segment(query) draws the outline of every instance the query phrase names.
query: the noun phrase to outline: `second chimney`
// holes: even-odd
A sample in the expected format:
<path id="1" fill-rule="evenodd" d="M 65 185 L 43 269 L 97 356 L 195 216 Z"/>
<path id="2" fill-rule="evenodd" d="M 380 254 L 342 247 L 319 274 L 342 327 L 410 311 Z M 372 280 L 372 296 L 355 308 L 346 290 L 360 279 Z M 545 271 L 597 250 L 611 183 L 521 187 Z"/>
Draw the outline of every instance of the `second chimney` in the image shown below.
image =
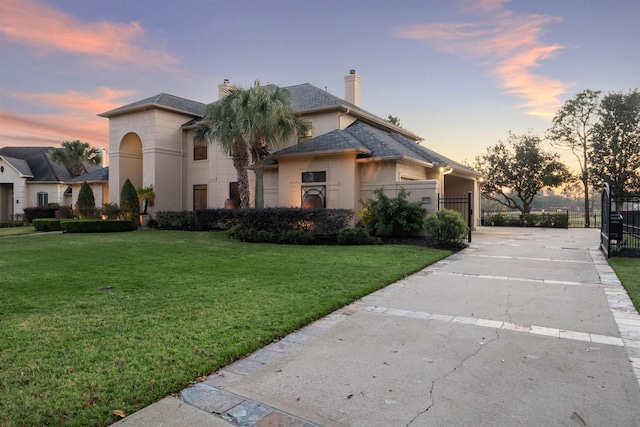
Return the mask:
<path id="1" fill-rule="evenodd" d="M 361 76 L 357 75 L 355 70 L 353 68 L 345 78 L 344 76 L 345 88 L 345 100 L 359 107 L 360 105 L 360 84 Z"/>
<path id="2" fill-rule="evenodd" d="M 222 84 L 219 84 L 218 87 L 219 98 L 217 99 L 221 99 L 228 95 L 229 91 L 233 86 L 229 81 L 228 79 L 224 79 Z"/>

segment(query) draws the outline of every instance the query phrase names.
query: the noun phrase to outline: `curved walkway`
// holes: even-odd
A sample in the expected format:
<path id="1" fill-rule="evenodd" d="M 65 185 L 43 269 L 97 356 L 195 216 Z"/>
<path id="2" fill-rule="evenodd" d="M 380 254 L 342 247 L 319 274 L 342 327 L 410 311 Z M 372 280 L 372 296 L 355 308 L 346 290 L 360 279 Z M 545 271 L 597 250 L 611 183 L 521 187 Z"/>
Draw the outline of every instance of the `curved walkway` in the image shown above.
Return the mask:
<path id="1" fill-rule="evenodd" d="M 368 296 L 227 367 L 181 392 L 180 397 L 169 397 L 120 421 L 117 425 L 154 426 L 441 426 L 640 425 L 640 317 L 598 248 L 598 230 L 558 229 L 483 228 L 476 232 L 471 247 Z"/>

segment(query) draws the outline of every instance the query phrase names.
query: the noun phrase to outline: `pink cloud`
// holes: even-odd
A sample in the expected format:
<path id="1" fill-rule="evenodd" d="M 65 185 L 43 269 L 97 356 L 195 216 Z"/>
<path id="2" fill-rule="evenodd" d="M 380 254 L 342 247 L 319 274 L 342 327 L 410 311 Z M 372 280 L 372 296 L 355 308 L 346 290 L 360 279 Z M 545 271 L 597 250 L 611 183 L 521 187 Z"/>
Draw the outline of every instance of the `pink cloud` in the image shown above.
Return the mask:
<path id="1" fill-rule="evenodd" d="M 65 52 L 83 55 L 107 61 L 131 64 L 143 67 L 171 67 L 177 65 L 177 59 L 168 53 L 143 46 L 146 42 L 143 28 L 138 22 L 122 23 L 103 22 L 89 23 L 81 22 L 77 18 L 34 0 L 2 0 L 0 11 L 3 17 L 0 21 L 0 31 L 7 39 L 17 43 L 26 44 L 37 51 L 45 53 L 56 52 Z"/>
<path id="2" fill-rule="evenodd" d="M 26 93 L 7 90 L 2 90 L 5 96 L 50 109 L 53 113 L 23 113 L 6 110 L 0 110 L 0 146 L 27 146 L 32 145 L 59 146 L 62 141 L 79 139 L 88 142 L 95 147 L 108 147 L 108 120 L 96 116 L 98 114 L 118 107 L 123 104 L 122 98 L 134 95 L 134 92 L 101 87 L 89 93 L 72 92 L 62 93 Z"/>
<path id="3" fill-rule="evenodd" d="M 542 61 L 551 58 L 563 48 L 560 44 L 546 44 L 541 41 L 541 34 L 549 24 L 562 22 L 560 17 L 531 14 L 519 15 L 505 9 L 504 4 L 509 0 L 482 0 L 465 3 L 467 12 L 477 15 L 482 19 L 471 22 L 461 23 L 432 23 L 415 25 L 397 29 L 394 34 L 400 38 L 423 41 L 435 50 L 467 59 L 480 61 L 488 66 L 493 74 L 497 76 L 500 86 L 505 89 L 506 93 L 513 94 L 525 100 L 521 107 L 526 108 L 528 114 L 549 118 L 553 116 L 562 103 L 559 97 L 566 92 L 566 83 L 532 72 L 534 68 L 539 67 Z"/>

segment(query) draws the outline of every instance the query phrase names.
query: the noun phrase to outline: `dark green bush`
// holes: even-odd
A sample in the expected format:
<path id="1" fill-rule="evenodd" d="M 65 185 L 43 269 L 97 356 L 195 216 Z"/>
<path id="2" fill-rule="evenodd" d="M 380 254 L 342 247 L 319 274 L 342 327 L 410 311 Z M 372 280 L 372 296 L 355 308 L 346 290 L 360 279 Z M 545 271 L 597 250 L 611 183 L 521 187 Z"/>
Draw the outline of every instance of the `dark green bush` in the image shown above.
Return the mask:
<path id="1" fill-rule="evenodd" d="M 409 202 L 406 197 L 410 194 L 402 187 L 395 198 L 389 198 L 381 188 L 374 191 L 376 199 L 367 198 L 367 201 L 362 203 L 362 208 L 359 214 L 361 219 L 361 224 L 373 235 L 379 234 L 397 236 L 405 236 L 416 233 L 423 227 L 424 211 L 420 202 Z"/>
<path id="2" fill-rule="evenodd" d="M 33 220 L 32 224 L 36 231 L 48 232 L 51 231 L 60 231 L 62 230 L 61 226 L 60 219 L 56 218 L 38 218 Z"/>
<path id="3" fill-rule="evenodd" d="M 55 217 L 59 219 L 70 219 L 75 218 L 75 215 L 72 208 L 69 206 L 60 206 L 56 212 Z"/>
<path id="4" fill-rule="evenodd" d="M 85 181 L 82 185 L 78 194 L 77 205 L 78 214 L 79 218 L 95 218 L 97 214 L 95 204 L 95 198 L 92 190 L 88 183 Z"/>
<path id="5" fill-rule="evenodd" d="M 90 219 L 88 220 L 64 220 L 60 221 L 61 226 L 64 231 L 71 233 L 91 233 L 114 232 L 134 231 L 137 227 L 132 220 L 110 220 Z"/>
<path id="6" fill-rule="evenodd" d="M 119 219 L 122 214 L 122 211 L 116 203 L 111 202 L 109 203 L 104 203 L 100 209 L 100 213 L 108 219 Z"/>
<path id="7" fill-rule="evenodd" d="M 490 215 L 484 223 L 485 226 L 501 226 L 524 227 L 543 227 L 564 228 L 568 228 L 569 222 L 568 213 L 564 212 L 552 213 L 536 213 L 522 214 L 519 212 L 505 212 L 503 213 L 497 213 Z"/>
<path id="8" fill-rule="evenodd" d="M 56 218 L 56 211 L 60 208 L 57 206 L 47 205 L 49 206 L 32 207 L 28 207 L 24 209 L 24 217 L 27 222 L 30 223 L 37 218 Z"/>
<path id="9" fill-rule="evenodd" d="M 227 230 L 227 237 L 245 242 L 258 243 L 273 243 L 299 245 L 307 245 L 315 243 L 315 237 L 313 233 L 301 230 L 291 230 L 276 232 L 251 228 L 238 224 Z"/>
<path id="10" fill-rule="evenodd" d="M 158 223 L 158 228 L 166 230 L 196 230 L 196 217 L 194 211 L 160 211 L 155 213 L 156 220 Z"/>
<path id="11" fill-rule="evenodd" d="M 463 239 L 468 231 L 468 227 L 463 218 L 457 211 L 446 209 L 442 209 L 431 215 L 427 215 L 424 221 L 424 225 L 426 232 L 428 238 L 437 242 L 440 246 L 452 248 L 464 246 Z"/>
<path id="12" fill-rule="evenodd" d="M 21 227 L 25 226 L 25 223 L 22 221 L 4 221 L 0 222 L 0 228 L 4 228 Z"/>
<path id="13" fill-rule="evenodd" d="M 139 225 L 140 207 L 140 200 L 139 202 L 137 191 L 129 179 L 127 179 L 122 187 L 120 195 L 120 207 L 122 211 L 122 216 L 126 219 L 132 220 L 136 227 Z"/>
<path id="14" fill-rule="evenodd" d="M 364 228 L 360 227 L 345 229 L 339 232 L 337 236 L 337 243 L 340 245 L 363 245 L 382 244 L 382 240 L 373 236 Z"/>

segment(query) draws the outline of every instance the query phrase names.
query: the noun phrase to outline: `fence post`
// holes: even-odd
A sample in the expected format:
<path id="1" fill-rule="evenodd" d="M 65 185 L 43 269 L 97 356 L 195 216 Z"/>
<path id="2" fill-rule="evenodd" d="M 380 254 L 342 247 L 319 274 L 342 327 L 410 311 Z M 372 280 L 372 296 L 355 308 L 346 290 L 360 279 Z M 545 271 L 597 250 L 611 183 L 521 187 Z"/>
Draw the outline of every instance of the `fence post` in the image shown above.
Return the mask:
<path id="1" fill-rule="evenodd" d="M 472 201 L 472 193 L 470 190 L 468 193 L 467 207 L 468 205 L 468 242 L 471 243 L 472 239 L 472 217 L 473 211 L 471 203 Z"/>

